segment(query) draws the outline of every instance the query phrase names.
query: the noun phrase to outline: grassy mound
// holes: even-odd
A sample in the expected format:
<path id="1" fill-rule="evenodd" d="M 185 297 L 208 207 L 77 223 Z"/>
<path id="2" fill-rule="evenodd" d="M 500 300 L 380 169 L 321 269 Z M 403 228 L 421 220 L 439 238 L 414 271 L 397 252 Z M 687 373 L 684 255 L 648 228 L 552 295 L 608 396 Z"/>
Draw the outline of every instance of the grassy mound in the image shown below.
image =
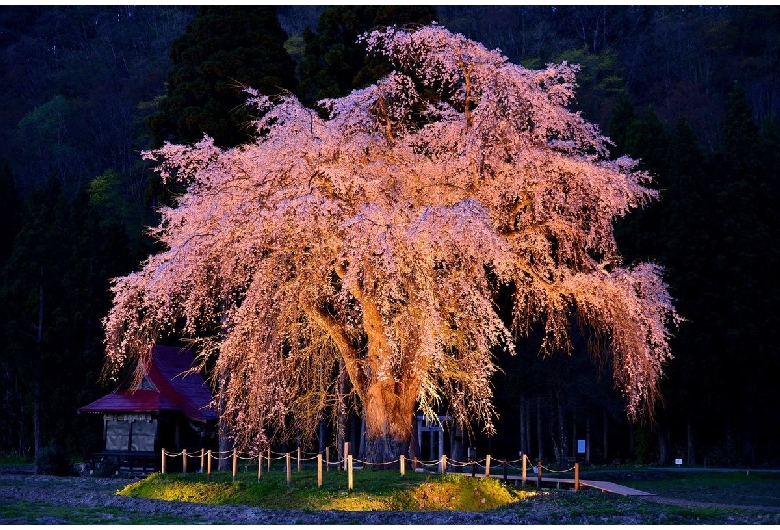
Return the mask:
<path id="1" fill-rule="evenodd" d="M 535 493 L 516 489 L 492 478 L 474 478 L 462 475 L 438 475 L 411 473 L 402 476 L 396 471 L 363 470 L 354 474 L 354 490 L 348 491 L 346 473 L 333 470 L 323 474 L 323 487 L 317 487 L 316 471 L 304 471 L 293 474 L 291 487 L 287 485 L 285 472 L 275 471 L 265 474 L 260 482 L 252 473 L 240 473 L 234 483 L 229 473 L 215 473 L 210 480 L 203 474 L 154 474 L 119 491 L 120 495 L 155 499 L 213 504 L 242 505 L 284 509 L 363 511 L 377 510 L 412 511 L 447 510 L 476 511 L 497 508 L 517 501 Z"/>

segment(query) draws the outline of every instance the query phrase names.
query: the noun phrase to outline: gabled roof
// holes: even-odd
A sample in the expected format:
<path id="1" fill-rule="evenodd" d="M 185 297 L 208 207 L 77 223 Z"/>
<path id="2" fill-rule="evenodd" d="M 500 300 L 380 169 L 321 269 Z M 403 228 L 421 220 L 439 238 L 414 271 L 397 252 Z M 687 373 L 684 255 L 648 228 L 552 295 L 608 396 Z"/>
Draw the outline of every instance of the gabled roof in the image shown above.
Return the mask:
<path id="1" fill-rule="evenodd" d="M 195 421 L 217 420 L 217 413 L 209 407 L 212 400 L 212 393 L 199 373 L 183 374 L 193 366 L 194 358 L 191 350 L 157 345 L 153 347 L 151 365 L 146 370 L 145 382 L 150 384 L 143 384 L 136 388 L 125 388 L 121 386 L 109 394 L 79 409 L 79 412 L 106 413 L 134 413 L 168 411 L 180 411 L 189 418 Z"/>

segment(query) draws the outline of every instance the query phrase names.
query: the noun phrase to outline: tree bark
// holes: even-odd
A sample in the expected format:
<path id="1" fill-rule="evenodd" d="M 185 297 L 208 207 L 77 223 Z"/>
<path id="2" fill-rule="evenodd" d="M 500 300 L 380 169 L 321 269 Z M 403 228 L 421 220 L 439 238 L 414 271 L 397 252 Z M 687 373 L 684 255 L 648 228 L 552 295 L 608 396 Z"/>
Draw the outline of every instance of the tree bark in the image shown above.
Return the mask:
<path id="1" fill-rule="evenodd" d="M 42 438 L 41 411 L 42 405 L 41 386 L 43 327 L 43 298 L 44 294 L 43 287 L 43 271 L 41 268 L 41 282 L 39 285 L 39 310 L 36 342 L 37 342 L 34 370 L 33 397 L 33 424 L 34 452 L 36 458 L 41 448 Z M 36 473 L 40 472 L 36 462 Z"/>
<path id="2" fill-rule="evenodd" d="M 692 423 L 690 418 L 687 423 L 687 465 L 696 465 L 696 452 L 694 436 Z"/>
<path id="3" fill-rule="evenodd" d="M 537 461 L 544 461 L 543 439 L 542 422 L 542 397 L 538 395 L 537 400 L 537 419 L 537 434 L 538 454 Z"/>

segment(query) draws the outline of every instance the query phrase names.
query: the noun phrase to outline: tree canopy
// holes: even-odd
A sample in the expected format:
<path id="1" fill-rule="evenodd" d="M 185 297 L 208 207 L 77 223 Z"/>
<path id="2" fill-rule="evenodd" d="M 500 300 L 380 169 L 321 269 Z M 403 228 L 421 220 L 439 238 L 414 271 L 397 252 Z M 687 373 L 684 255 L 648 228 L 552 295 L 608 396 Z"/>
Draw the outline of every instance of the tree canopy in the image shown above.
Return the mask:
<path id="1" fill-rule="evenodd" d="M 148 119 L 156 145 L 162 145 L 164 141 L 194 143 L 206 132 L 222 147 L 232 147 L 252 140 L 254 132 L 247 124 L 251 119 L 241 86 L 250 85 L 266 94 L 272 95 L 295 88 L 295 65 L 283 46 L 288 36 L 281 27 L 273 6 L 201 6 L 184 34 L 173 43 L 170 54 L 172 67 L 168 75 L 167 93 L 160 101 L 159 111 Z"/>
<path id="2" fill-rule="evenodd" d="M 610 364 L 632 417 L 653 407 L 668 350 L 669 326 L 678 320 L 658 265 L 647 263 L 623 266 L 613 235 L 613 220 L 656 197 L 645 185 L 651 178 L 631 158 L 608 159 L 608 140 L 594 126 L 566 107 L 574 97 L 576 67 L 565 63 L 533 71 L 511 63 L 499 52 L 435 25 L 411 31 L 392 26 L 363 35 L 370 52 L 382 54 L 397 68 L 375 84 L 340 98 L 320 102 L 331 114 L 324 120 L 289 94 L 277 102 L 250 90 L 264 116 L 255 123 L 261 137 L 243 148 L 219 149 L 208 136 L 194 146 L 169 145 L 145 155 L 160 162 L 161 177 L 187 183 L 187 191 L 173 208 L 164 208 L 156 234 L 167 250 L 149 257 L 138 272 L 114 280 L 114 306 L 105 320 L 108 373 L 130 358 L 142 358 L 161 333 L 175 329 L 198 340 L 203 360 L 215 358 L 218 373 L 228 373 L 226 418 L 240 447 L 254 447 L 294 418 L 299 433 L 313 432 L 319 413 L 333 402 L 335 365 L 341 358 L 366 414 L 367 459 L 381 462 L 402 452 L 411 434 L 411 419 L 418 407 L 431 417 L 443 408 L 464 424 L 478 422 L 490 433 L 494 411 L 490 384 L 496 348 L 513 349 L 515 338 L 541 325 L 544 355 L 570 350 L 573 319 L 587 332 L 593 360 Z M 511 322 L 503 321 L 494 300 L 500 287 L 511 288 Z"/>

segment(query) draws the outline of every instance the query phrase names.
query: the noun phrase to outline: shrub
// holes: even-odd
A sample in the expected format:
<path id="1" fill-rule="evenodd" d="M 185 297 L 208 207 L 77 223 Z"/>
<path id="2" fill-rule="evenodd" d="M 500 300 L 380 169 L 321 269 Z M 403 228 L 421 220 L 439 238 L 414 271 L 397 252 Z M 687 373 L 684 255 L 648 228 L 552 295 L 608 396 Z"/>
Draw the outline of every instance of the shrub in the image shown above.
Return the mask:
<path id="1" fill-rule="evenodd" d="M 76 474 L 72 463 L 65 449 L 57 444 L 53 444 L 40 450 L 35 458 L 36 470 L 37 474 L 43 474 L 61 476 L 71 476 Z"/>

